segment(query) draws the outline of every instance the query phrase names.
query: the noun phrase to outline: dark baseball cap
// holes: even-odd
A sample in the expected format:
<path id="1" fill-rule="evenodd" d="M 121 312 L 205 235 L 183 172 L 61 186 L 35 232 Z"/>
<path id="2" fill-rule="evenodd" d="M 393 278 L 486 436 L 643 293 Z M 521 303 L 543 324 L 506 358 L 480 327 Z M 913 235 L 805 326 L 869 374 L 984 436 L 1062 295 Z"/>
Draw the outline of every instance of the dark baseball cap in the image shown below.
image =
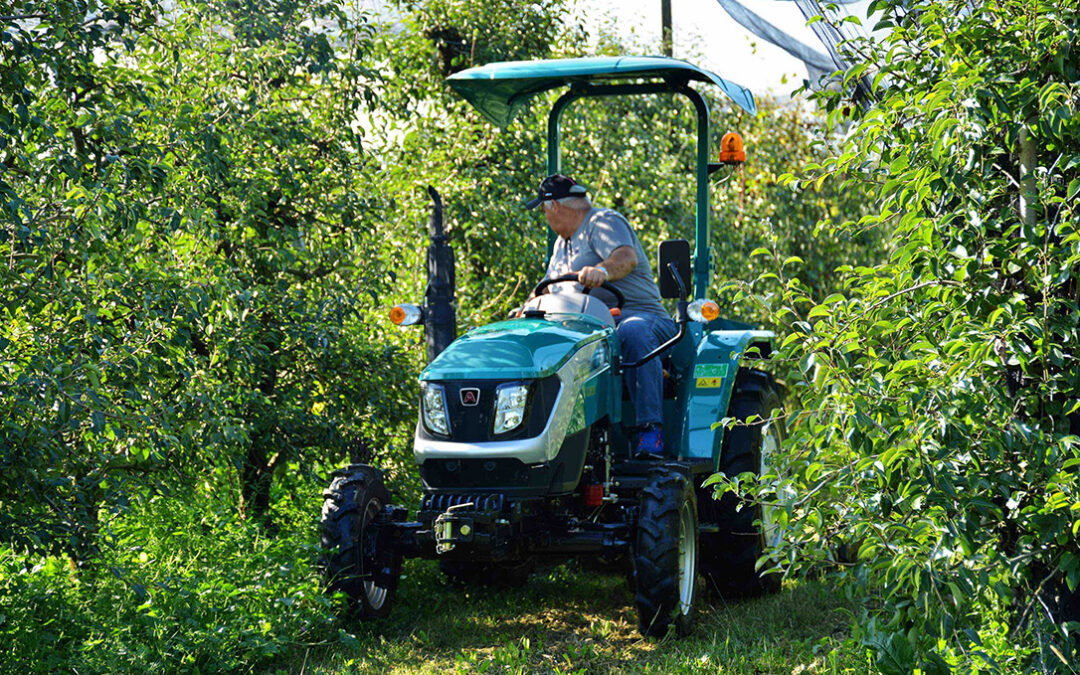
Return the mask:
<path id="1" fill-rule="evenodd" d="M 585 188 L 577 183 L 570 177 L 560 174 L 553 174 L 543 180 L 539 189 L 539 197 L 525 204 L 526 209 L 534 209 L 543 201 L 555 200 L 571 196 L 584 196 L 586 192 Z"/>

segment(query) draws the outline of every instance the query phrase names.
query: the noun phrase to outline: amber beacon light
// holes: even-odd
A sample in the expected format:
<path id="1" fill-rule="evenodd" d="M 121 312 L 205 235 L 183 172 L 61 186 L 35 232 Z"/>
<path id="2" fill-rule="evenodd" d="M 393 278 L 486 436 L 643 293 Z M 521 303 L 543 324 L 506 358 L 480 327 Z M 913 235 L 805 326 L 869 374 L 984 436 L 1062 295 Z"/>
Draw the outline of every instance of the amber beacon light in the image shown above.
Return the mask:
<path id="1" fill-rule="evenodd" d="M 737 132 L 728 132 L 722 137 L 721 144 L 721 150 L 719 156 L 719 162 L 723 164 L 739 164 L 744 163 L 746 158 L 743 140 Z"/>

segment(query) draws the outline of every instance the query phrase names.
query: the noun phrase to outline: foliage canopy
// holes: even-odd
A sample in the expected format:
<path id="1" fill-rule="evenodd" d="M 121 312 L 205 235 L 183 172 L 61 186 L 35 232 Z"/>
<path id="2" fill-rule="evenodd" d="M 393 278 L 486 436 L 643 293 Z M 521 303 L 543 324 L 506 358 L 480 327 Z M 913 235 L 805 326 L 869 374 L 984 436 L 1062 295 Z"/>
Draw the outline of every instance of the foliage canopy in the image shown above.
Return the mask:
<path id="1" fill-rule="evenodd" d="M 870 192 L 876 211 L 839 228 L 856 234 L 869 224 L 888 233 L 885 261 L 841 267 L 842 289 L 824 296 L 791 279 L 777 318 L 790 326 L 784 353 L 790 365 L 789 384 L 799 401 L 791 421 L 790 475 L 759 487 L 758 497 L 786 502 L 791 542 L 786 559 L 797 568 L 839 561 L 849 564 L 853 592 L 867 599 L 868 642 L 878 651 L 882 672 L 947 672 L 950 666 L 999 670 L 1035 663 L 1041 668 L 1061 667 L 1076 654 L 1080 560 L 1076 544 L 1080 521 L 1080 370 L 1076 345 L 1080 344 L 1080 243 L 1075 198 L 1080 189 L 1077 40 L 1080 11 L 1074 4 L 926 2 L 873 2 L 887 39 L 850 45 L 861 60 L 843 78 L 872 74 L 877 98 L 859 109 L 834 92 L 815 97 L 831 114 L 835 154 L 787 180 L 804 192 L 831 180 Z M 1034 160 L 1029 173 L 1019 165 L 1023 137 L 1030 137 Z M 1030 214 L 1023 217 L 1017 208 L 1024 191 Z M 747 288 L 755 294 L 764 276 Z"/>
<path id="2" fill-rule="evenodd" d="M 631 51 L 608 35 L 591 42 L 559 1 L 402 0 L 394 28 L 334 3 L 139 2 L 120 0 L 15 0 L 0 34 L 0 514 L 0 657 L 40 668 L 229 670 L 270 662 L 301 643 L 339 640 L 332 601 L 318 594 L 310 508 L 324 472 L 348 456 L 373 458 L 406 490 L 414 479 L 408 450 L 421 350 L 414 335 L 388 330 L 380 308 L 422 296 L 423 184 L 441 189 L 457 251 L 460 325 L 467 327 L 502 317 L 543 273 L 543 222 L 520 207 L 543 173 L 543 104 L 534 105 L 507 131 L 490 127 L 442 84 L 448 72 L 491 61 Z M 1076 7 L 1009 0 L 981 5 L 951 0 L 875 1 L 887 40 L 850 45 L 862 58 L 843 78 L 871 74 L 878 98 L 857 109 L 835 91 L 814 97 L 830 118 L 766 101 L 755 119 L 730 108 L 706 88 L 717 136 L 734 127 L 746 138 L 752 161 L 713 192 L 718 294 L 733 315 L 777 328 L 786 335 L 777 365 L 789 384 L 789 467 L 756 485 L 733 477 L 721 487 L 786 504 L 790 546 L 774 553 L 793 574 L 841 566 L 851 594 L 865 601 L 859 630 L 884 672 L 1051 668 L 1070 656 L 1069 606 L 1080 578 L 1077 420 L 1080 235 L 1075 212 L 1080 183 Z M 693 219 L 692 112 L 660 97 L 577 104 L 565 120 L 566 168 L 636 225 L 646 246 L 689 232 Z M 1021 176 L 1017 149 L 1022 133 L 1034 141 L 1034 171 Z M 1022 186 L 1035 206 L 1030 221 L 1016 213 Z"/>

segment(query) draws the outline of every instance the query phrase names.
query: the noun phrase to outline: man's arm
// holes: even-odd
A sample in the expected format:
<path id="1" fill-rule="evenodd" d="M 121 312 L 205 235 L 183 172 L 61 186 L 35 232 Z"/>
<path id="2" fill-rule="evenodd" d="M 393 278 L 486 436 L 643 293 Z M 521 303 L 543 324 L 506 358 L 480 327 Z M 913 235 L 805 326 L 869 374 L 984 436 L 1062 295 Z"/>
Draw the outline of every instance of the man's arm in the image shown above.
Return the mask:
<path id="1" fill-rule="evenodd" d="M 578 271 L 578 281 L 587 288 L 596 288 L 606 281 L 615 281 L 623 278 L 630 274 L 638 263 L 635 248 L 625 245 L 614 249 L 610 255 L 597 266 L 586 266 Z"/>

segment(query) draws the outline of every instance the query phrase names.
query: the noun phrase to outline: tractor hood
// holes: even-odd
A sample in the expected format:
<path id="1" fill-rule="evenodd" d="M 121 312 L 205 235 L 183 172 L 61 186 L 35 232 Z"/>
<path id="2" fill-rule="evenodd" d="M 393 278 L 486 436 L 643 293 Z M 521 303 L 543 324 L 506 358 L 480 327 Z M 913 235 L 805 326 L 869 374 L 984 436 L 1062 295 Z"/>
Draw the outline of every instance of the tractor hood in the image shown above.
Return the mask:
<path id="1" fill-rule="evenodd" d="M 498 380 L 543 378 L 553 374 L 582 346 L 610 335 L 614 331 L 601 322 L 585 315 L 549 315 L 544 318 L 525 318 L 499 322 L 472 330 L 453 342 L 423 370 L 420 377 L 422 381 L 468 380 Z"/>

